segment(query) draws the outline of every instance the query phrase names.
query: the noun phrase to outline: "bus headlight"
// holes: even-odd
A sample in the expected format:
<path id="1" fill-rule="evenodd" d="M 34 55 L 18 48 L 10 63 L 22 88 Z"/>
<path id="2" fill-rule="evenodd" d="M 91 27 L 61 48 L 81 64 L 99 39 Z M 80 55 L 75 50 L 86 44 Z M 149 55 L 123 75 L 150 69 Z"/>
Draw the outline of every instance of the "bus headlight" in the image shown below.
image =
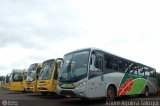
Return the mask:
<path id="1" fill-rule="evenodd" d="M 75 88 L 75 85 L 73 84 L 65 84 L 61 85 L 62 88 L 66 88 L 73 89 Z"/>

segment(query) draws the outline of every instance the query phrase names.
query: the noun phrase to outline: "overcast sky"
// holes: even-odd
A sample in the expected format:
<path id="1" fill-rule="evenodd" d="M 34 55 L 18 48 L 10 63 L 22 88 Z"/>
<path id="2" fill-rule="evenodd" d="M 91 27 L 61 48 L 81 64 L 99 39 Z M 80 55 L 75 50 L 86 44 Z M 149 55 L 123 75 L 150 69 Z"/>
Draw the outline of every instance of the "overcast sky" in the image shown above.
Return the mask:
<path id="1" fill-rule="evenodd" d="M 160 73 L 160 38 L 160 0 L 0 0 L 0 75 L 5 75 L 11 72 L 13 68 L 28 68 L 30 64 L 37 62 L 42 62 L 45 60 L 53 58 L 63 57 L 64 54 L 73 50 L 90 47 L 96 47 L 115 54 L 147 65 L 156 68 Z"/>

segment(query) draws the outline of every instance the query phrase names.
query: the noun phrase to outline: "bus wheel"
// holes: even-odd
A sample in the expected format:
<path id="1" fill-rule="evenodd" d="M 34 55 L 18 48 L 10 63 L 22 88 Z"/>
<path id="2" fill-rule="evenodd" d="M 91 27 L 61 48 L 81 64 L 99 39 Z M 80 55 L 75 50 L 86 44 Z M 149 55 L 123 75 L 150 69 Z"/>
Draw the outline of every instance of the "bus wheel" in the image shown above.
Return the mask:
<path id="1" fill-rule="evenodd" d="M 43 96 L 46 96 L 48 93 L 49 92 L 41 92 Z"/>
<path id="2" fill-rule="evenodd" d="M 107 100 L 110 101 L 114 100 L 115 96 L 115 88 L 114 90 L 113 86 L 109 86 L 107 90 Z"/>
<path id="3" fill-rule="evenodd" d="M 146 85 L 144 93 L 145 98 L 146 97 L 150 96 L 149 95 L 149 89 Z"/>

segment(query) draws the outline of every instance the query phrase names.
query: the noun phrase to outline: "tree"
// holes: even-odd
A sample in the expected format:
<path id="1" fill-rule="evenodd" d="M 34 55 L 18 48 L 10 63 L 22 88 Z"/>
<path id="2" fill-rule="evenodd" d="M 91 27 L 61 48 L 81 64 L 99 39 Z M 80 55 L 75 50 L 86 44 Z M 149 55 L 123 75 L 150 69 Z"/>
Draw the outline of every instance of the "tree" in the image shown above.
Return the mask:
<path id="1" fill-rule="evenodd" d="M 4 78 L 4 76 L 0 76 L 0 80 L 1 82 Z"/>

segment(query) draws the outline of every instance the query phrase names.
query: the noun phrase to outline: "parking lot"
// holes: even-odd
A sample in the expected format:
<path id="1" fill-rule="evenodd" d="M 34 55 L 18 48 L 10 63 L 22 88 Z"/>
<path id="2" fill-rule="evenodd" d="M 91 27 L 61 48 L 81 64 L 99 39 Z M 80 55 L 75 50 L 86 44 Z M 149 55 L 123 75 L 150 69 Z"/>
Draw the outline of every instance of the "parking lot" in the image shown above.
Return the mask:
<path id="1" fill-rule="evenodd" d="M 160 104 L 160 97 L 152 96 L 149 98 L 131 97 L 124 97 L 118 98 L 114 101 L 105 103 L 107 102 L 103 99 L 95 99 L 87 101 L 82 101 L 81 99 L 77 98 L 67 98 L 61 97 L 54 95 L 50 95 L 44 96 L 40 94 L 42 93 L 28 93 L 16 92 L 12 92 L 2 88 L 0 88 L 0 106 L 20 106 L 108 106 L 106 105 L 117 106 L 122 105 L 127 106 L 125 105 L 132 106 L 136 106 L 140 105 L 145 106 L 159 106 Z"/>

